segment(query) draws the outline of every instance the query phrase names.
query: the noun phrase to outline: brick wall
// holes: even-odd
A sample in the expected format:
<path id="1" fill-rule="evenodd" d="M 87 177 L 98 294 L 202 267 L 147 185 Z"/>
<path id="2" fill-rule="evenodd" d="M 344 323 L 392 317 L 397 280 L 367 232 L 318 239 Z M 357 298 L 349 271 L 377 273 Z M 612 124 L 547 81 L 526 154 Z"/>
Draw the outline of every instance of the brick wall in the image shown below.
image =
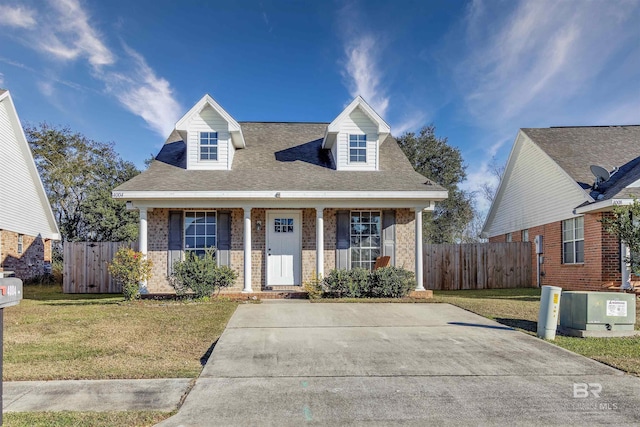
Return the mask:
<path id="1" fill-rule="evenodd" d="M 168 217 L 169 209 L 154 209 L 148 213 L 148 258 L 153 262 L 152 275 L 148 282 L 149 293 L 174 293 L 167 279 Z M 252 286 L 254 291 L 259 291 L 265 288 L 266 284 L 265 246 L 266 242 L 266 208 L 254 208 L 251 213 L 252 225 Z M 408 209 L 397 209 L 396 214 L 396 265 L 414 271 L 415 261 L 414 214 Z M 316 212 L 314 208 L 301 209 L 303 218 L 302 253 L 302 282 L 308 280 L 316 270 Z M 241 291 L 244 284 L 244 252 L 243 248 L 244 216 L 243 209 L 231 209 L 231 239 L 230 266 L 238 273 L 238 277 L 231 289 Z M 335 268 L 336 224 L 336 209 L 324 209 L 324 266 L 325 274 Z M 261 221 L 261 230 L 257 230 L 257 222 Z"/>
<path id="2" fill-rule="evenodd" d="M 6 230 L 0 230 L 0 270 L 15 272 L 16 277 L 27 280 L 45 273 L 45 264 L 50 264 L 52 247 L 51 240 L 27 235 L 22 235 L 23 242 L 22 253 L 18 253 L 18 249 L 19 233 Z"/>
<path id="3" fill-rule="evenodd" d="M 541 285 L 559 286 L 564 289 L 575 290 L 600 290 L 612 285 L 619 285 L 621 281 L 619 243 L 617 238 L 603 231 L 601 225 L 602 213 L 584 214 L 584 263 L 576 264 L 562 264 L 562 221 L 529 228 L 529 240 L 533 242 L 536 235 L 544 235 L 544 262 L 540 268 L 544 275 L 541 279 Z M 537 282 L 537 272 L 536 267 L 537 259 L 534 248 L 532 252 L 532 284 Z M 506 235 L 499 235 L 489 239 L 490 242 L 506 242 Z M 521 229 L 512 233 L 513 242 L 521 241 Z"/>

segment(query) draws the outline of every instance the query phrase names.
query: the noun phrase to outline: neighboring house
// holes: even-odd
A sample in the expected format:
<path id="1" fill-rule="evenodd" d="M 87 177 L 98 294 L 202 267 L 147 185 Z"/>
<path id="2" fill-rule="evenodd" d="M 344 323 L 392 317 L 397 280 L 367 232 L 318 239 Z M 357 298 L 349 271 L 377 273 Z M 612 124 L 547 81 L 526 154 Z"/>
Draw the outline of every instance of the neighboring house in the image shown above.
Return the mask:
<path id="1" fill-rule="evenodd" d="M 627 281 L 630 273 L 621 256 L 627 250 L 616 237 L 604 232 L 600 219 L 610 214 L 614 206 L 631 204 L 634 197 L 640 196 L 640 126 L 594 126 L 590 127 L 558 127 L 520 130 L 514 144 L 501 182 L 483 230 L 483 235 L 492 242 L 519 241 L 533 241 L 536 235 L 543 236 L 543 259 L 541 284 L 560 286 L 567 289 L 598 290 Z M 597 182 L 591 170 L 591 164 L 606 169 L 602 182 Z"/>
<path id="2" fill-rule="evenodd" d="M 31 151 L 23 131 L 11 97 L 8 91 L 0 89 L 0 271 L 12 271 L 20 279 L 29 279 L 49 271 L 51 259 L 51 240 L 59 240 L 59 233 L 56 222 L 33 159 Z"/>
<path id="3" fill-rule="evenodd" d="M 173 264 L 189 251 L 199 252 L 210 246 L 217 247 L 218 263 L 230 266 L 240 274 L 235 289 L 251 292 L 278 289 L 292 290 L 317 273 L 322 275 L 335 268 L 348 269 L 355 267 L 371 268 L 378 256 L 389 255 L 393 265 L 417 272 L 418 287 L 422 288 L 422 244 L 422 213 L 447 196 L 446 190 L 414 171 L 391 134 L 390 128 L 362 98 L 358 97 L 331 123 L 289 123 L 237 122 L 207 94 L 179 121 L 149 169 L 113 190 L 113 197 L 127 201 L 140 212 L 140 250 L 154 263 L 152 275 L 147 284 L 147 293 L 173 293 L 166 278 Z"/>

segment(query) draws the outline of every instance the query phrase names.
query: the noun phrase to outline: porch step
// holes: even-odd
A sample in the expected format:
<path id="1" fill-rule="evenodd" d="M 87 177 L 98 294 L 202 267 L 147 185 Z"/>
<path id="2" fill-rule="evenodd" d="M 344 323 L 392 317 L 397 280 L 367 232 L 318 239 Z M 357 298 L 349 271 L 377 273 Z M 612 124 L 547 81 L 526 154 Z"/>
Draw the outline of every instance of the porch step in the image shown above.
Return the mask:
<path id="1" fill-rule="evenodd" d="M 307 299 L 308 297 L 307 293 L 303 291 L 277 290 L 278 291 L 270 290 L 266 290 L 249 293 L 244 293 L 236 291 L 221 291 L 219 294 L 220 297 L 228 298 L 236 300 L 283 299 Z"/>

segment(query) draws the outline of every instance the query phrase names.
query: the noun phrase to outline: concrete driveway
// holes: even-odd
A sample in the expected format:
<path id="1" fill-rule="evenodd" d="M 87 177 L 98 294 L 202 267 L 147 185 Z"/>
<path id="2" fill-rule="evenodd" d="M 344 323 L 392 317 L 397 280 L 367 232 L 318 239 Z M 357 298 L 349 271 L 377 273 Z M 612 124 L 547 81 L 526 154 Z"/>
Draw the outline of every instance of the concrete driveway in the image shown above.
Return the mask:
<path id="1" fill-rule="evenodd" d="M 178 414 L 164 421 L 160 426 L 285 425 L 387 425 L 391 424 L 424 425 L 638 425 L 640 421 L 640 379 L 621 372 L 453 306 L 445 304 L 311 304 L 303 302 L 283 302 L 240 306 L 233 316 L 202 373 Z"/>

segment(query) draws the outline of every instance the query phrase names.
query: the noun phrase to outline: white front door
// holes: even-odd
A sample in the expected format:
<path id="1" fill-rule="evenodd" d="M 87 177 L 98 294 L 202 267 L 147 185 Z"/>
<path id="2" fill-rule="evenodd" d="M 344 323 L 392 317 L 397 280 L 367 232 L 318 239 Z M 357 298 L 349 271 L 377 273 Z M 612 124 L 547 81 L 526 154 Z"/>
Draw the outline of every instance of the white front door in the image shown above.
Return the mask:
<path id="1" fill-rule="evenodd" d="M 288 211 L 267 211 L 266 221 L 267 233 L 266 243 L 267 269 L 267 286 L 280 285 L 301 285 L 301 240 L 302 216 L 300 211 Z"/>

